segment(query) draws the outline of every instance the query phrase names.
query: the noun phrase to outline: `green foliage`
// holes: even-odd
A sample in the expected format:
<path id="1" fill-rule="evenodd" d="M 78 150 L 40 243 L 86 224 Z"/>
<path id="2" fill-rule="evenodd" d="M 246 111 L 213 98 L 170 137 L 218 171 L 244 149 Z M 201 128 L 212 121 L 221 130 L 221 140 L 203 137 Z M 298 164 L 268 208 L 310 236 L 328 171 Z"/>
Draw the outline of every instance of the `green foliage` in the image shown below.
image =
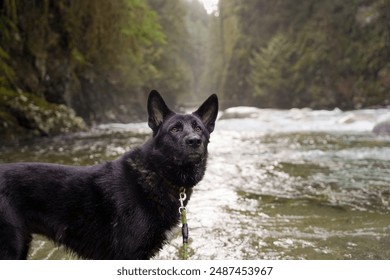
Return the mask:
<path id="1" fill-rule="evenodd" d="M 13 21 L 16 21 L 17 19 L 17 0 L 4 0 L 3 7 L 4 10 L 8 18 L 9 18 Z"/>
<path id="2" fill-rule="evenodd" d="M 167 1 L 157 0 L 120 0 L 116 1 L 94 0 L 73 1 L 63 0 L 43 0 L 39 1 L 17 0 L 5 0 L 0 9 L 0 86 L 3 92 L 11 92 L 16 95 L 12 99 L 0 99 L 0 114 L 9 121 L 13 116 L 15 128 L 21 119 L 28 119 L 30 129 L 50 133 L 51 129 L 40 127 L 46 111 L 46 105 L 51 104 L 60 111 L 62 107 L 55 107 L 61 104 L 74 109 L 76 113 L 89 123 L 112 121 L 130 121 L 145 113 L 143 109 L 147 93 L 153 88 L 160 90 L 171 105 L 192 91 L 197 92 L 197 87 L 204 65 L 199 59 L 198 47 L 205 43 L 200 34 L 196 40 L 190 40 L 190 34 L 194 35 L 196 31 L 206 32 L 207 16 L 199 3 L 180 0 Z M 25 102 L 21 102 L 18 94 L 22 92 L 38 108 L 36 112 Z M 189 14 L 185 12 L 190 6 L 196 9 Z M 65 114 L 58 114 L 58 121 Z M 201 22 L 191 25 L 202 18 Z"/>
<path id="3" fill-rule="evenodd" d="M 224 33 L 224 41 L 216 48 L 225 50 L 215 57 L 214 62 L 218 64 L 223 55 L 226 61 L 217 71 L 223 75 L 219 86 L 224 90 L 225 101 L 238 101 L 265 106 L 288 108 L 309 106 L 315 108 L 324 108 L 339 107 L 345 109 L 350 109 L 371 106 L 390 105 L 390 78 L 389 74 L 390 60 L 390 1 L 377 0 L 335 1 L 331 0 L 321 1 L 308 0 L 300 1 L 299 5 L 293 0 L 279 0 L 271 1 L 263 0 L 233 1 L 220 0 L 221 12 L 219 23 L 226 27 L 227 18 L 235 18 L 240 35 Z M 226 42 L 234 42 L 232 55 L 226 56 Z"/>
<path id="4" fill-rule="evenodd" d="M 292 45 L 294 44 L 283 34 L 279 33 L 270 40 L 267 46 L 261 49 L 260 52 L 256 52 L 253 59 L 251 60 L 252 72 L 252 81 L 254 85 L 254 94 L 263 97 L 268 95 L 268 92 L 272 91 L 277 102 L 286 90 L 291 94 L 291 89 L 294 89 L 294 85 L 288 81 L 294 78 L 295 71 L 286 62 L 294 59 L 295 49 Z M 291 84 L 292 88 L 289 88 Z"/>
<path id="5" fill-rule="evenodd" d="M 165 35 L 165 45 L 158 42 L 153 45 L 152 54 L 150 58 L 150 63 L 156 68 L 155 76 L 152 75 L 144 87 L 146 92 L 153 88 L 157 88 L 162 92 L 169 103 L 174 103 L 181 96 L 190 94 L 191 73 L 190 68 L 191 66 L 188 59 L 191 55 L 191 47 L 189 43 L 189 36 L 185 21 L 186 11 L 182 0 L 172 0 L 168 1 L 162 0 L 148 0 L 148 3 L 152 9 L 156 11 L 157 15 L 157 19 Z"/>
<path id="6" fill-rule="evenodd" d="M 124 105 L 134 106 L 139 98 L 134 98 L 139 90 L 159 72 L 150 57 L 154 44 L 164 44 L 165 38 L 155 12 L 148 6 L 145 0 L 126 0 L 112 1 L 98 0 L 70 1 L 64 0 L 22 1 L 6 0 L 0 10 L 0 85 L 14 92 L 28 92 L 50 102 L 71 107 L 89 122 L 105 121 L 113 108 L 122 108 L 120 113 L 127 117 L 134 117 Z M 114 116 L 111 120 L 120 117 Z"/>
<path id="7" fill-rule="evenodd" d="M 269 40 L 268 45 L 262 48 L 259 52 L 255 52 L 251 61 L 251 81 L 254 96 L 259 96 L 263 106 L 274 106 L 282 108 L 287 108 L 303 106 L 309 106 L 314 107 L 325 106 L 327 101 L 322 99 L 323 94 L 325 94 L 323 84 L 327 82 L 323 74 L 326 72 L 327 58 L 326 54 L 327 52 L 324 33 L 320 31 L 306 30 L 295 37 L 291 37 L 283 33 L 278 33 Z"/>
<path id="8" fill-rule="evenodd" d="M 3 87 L 10 86 L 10 84 L 12 84 L 13 79 L 14 81 L 15 74 L 12 68 L 10 67 L 9 62 L 9 56 L 0 46 L 0 87 Z"/>
<path id="9" fill-rule="evenodd" d="M 146 53 L 146 48 L 155 42 L 164 43 L 164 36 L 157 21 L 155 12 L 151 11 L 143 0 L 129 0 L 115 1 L 93 0 L 86 0 L 84 1 L 72 1 L 69 6 L 64 3 L 59 3 L 59 7 L 64 15 L 63 29 L 69 41 L 68 46 L 69 50 L 76 65 L 77 70 L 90 72 L 91 67 L 93 72 L 105 74 L 114 72 L 116 76 L 121 76 L 120 82 L 125 84 L 129 88 L 136 87 L 143 84 L 149 74 L 142 65 L 148 63 L 145 57 Z"/>

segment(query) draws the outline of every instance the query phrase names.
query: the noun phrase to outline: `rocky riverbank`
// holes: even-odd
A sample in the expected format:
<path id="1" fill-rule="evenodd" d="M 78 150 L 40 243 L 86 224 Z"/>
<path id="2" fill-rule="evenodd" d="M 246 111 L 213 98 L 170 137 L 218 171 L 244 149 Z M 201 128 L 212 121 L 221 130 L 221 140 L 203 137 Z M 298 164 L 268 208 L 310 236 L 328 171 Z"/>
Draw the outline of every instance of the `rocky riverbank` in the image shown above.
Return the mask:
<path id="1" fill-rule="evenodd" d="M 0 142 L 4 141 L 37 136 L 52 136 L 60 134 L 86 130 L 86 124 L 80 117 L 76 116 L 73 110 L 63 105 L 50 103 L 39 97 L 28 93 L 21 93 L 1 88 L 0 89 Z"/>

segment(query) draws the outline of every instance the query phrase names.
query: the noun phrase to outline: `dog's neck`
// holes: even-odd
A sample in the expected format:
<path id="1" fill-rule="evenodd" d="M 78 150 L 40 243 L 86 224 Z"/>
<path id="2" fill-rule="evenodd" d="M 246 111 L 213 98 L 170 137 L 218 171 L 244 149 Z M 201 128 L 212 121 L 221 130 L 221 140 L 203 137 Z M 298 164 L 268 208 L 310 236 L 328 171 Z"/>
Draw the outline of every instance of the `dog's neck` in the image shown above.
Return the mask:
<path id="1" fill-rule="evenodd" d="M 130 167 L 131 172 L 136 173 L 137 182 L 141 186 L 144 193 L 151 198 L 156 202 L 160 204 L 165 204 L 164 198 L 171 201 L 175 201 L 175 204 L 178 203 L 179 194 L 182 188 L 184 188 L 188 199 L 192 192 L 192 188 L 195 184 L 186 184 L 178 179 L 175 182 L 165 175 L 167 172 L 163 166 L 159 169 L 149 165 L 146 163 L 144 155 L 142 155 L 142 151 L 137 149 L 133 151 L 132 156 L 125 158 L 127 166 Z"/>

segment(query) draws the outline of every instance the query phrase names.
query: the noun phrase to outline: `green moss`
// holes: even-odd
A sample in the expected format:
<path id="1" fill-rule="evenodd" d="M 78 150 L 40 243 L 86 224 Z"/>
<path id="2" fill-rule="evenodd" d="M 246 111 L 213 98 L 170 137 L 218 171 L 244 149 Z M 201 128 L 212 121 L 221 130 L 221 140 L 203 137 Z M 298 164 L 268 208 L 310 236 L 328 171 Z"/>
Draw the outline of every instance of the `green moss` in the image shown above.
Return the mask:
<path id="1" fill-rule="evenodd" d="M 0 137 L 11 139 L 15 138 L 22 133 L 26 136 L 34 136 L 32 135 L 49 136 L 83 130 L 87 127 L 83 120 L 75 115 L 74 111 L 63 105 L 52 104 L 37 96 L 25 92 L 21 93 L 4 88 L 0 88 Z"/>

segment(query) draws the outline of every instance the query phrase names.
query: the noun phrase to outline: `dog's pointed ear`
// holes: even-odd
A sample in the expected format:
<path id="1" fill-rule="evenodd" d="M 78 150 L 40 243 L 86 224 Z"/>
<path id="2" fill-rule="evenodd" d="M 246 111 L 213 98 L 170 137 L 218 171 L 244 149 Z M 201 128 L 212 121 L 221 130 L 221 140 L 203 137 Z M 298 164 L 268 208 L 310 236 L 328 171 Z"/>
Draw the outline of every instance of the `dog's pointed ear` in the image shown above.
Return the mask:
<path id="1" fill-rule="evenodd" d="M 218 114 L 218 98 L 216 94 L 212 94 L 198 109 L 198 110 L 192 113 L 196 115 L 201 118 L 202 121 L 205 125 L 209 132 L 209 133 L 213 132 L 215 126 L 215 122 Z"/>
<path id="2" fill-rule="evenodd" d="M 167 106 L 164 101 L 160 94 L 155 90 L 152 90 L 149 95 L 148 100 L 147 106 L 148 112 L 148 123 L 149 127 L 153 130 L 154 133 L 156 133 L 159 127 L 165 118 L 169 115 L 173 113 Z"/>

